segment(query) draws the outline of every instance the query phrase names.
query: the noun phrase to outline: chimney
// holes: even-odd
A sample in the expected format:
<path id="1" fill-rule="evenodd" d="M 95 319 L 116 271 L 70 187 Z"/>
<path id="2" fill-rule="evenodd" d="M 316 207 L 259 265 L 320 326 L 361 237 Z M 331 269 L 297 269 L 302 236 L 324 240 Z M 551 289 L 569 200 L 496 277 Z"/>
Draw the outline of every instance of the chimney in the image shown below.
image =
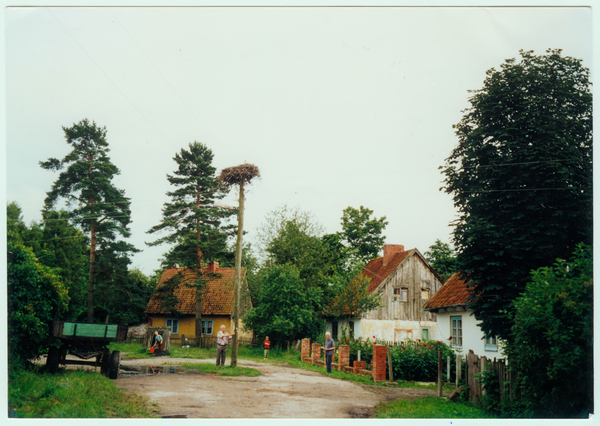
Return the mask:
<path id="1" fill-rule="evenodd" d="M 217 272 L 219 268 L 219 264 L 218 262 L 210 261 L 207 266 L 207 269 L 209 273 L 215 273 Z"/>
<path id="2" fill-rule="evenodd" d="M 404 245 L 386 244 L 383 248 L 383 265 L 386 265 L 391 259 L 395 254 L 404 252 Z"/>

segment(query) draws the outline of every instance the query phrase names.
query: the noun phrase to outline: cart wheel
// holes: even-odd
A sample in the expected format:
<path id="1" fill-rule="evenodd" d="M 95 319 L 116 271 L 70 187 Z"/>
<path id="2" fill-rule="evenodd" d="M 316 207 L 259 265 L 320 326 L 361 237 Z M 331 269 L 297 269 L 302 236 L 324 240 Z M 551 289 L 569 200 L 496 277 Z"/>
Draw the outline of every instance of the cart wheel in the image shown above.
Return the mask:
<path id="1" fill-rule="evenodd" d="M 47 358 L 47 362 L 46 364 L 48 371 L 52 374 L 56 373 L 58 369 L 59 365 L 59 356 L 60 358 L 59 350 L 57 347 L 51 346 L 48 353 Z"/>
<path id="2" fill-rule="evenodd" d="M 104 349 L 102 354 L 101 357 L 101 374 L 104 375 L 108 375 L 109 367 L 110 352 L 108 349 Z"/>
<path id="3" fill-rule="evenodd" d="M 117 379 L 120 362 L 120 351 L 113 351 L 110 355 L 108 366 L 108 377 L 113 380 Z"/>

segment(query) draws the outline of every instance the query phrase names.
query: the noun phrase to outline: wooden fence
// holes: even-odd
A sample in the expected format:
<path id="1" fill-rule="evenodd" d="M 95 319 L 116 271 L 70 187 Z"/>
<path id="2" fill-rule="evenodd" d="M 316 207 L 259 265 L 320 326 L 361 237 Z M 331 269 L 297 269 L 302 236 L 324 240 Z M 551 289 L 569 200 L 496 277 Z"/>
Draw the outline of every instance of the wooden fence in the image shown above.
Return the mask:
<path id="1" fill-rule="evenodd" d="M 513 399 L 517 397 L 517 385 L 518 383 L 516 375 L 509 366 L 508 360 L 504 359 L 496 360 L 495 358 L 492 360 L 484 356 L 480 357 L 470 350 L 466 358 L 466 376 L 465 380 L 469 389 L 469 401 L 476 403 L 480 403 L 482 398 L 488 392 L 494 391 L 497 389 L 485 389 L 483 385 L 481 374 L 486 370 L 492 371 L 498 380 L 497 384 L 500 397 L 500 401 L 504 401 L 506 398 Z M 460 355 L 457 355 L 457 365 L 461 364 L 459 359 Z"/>

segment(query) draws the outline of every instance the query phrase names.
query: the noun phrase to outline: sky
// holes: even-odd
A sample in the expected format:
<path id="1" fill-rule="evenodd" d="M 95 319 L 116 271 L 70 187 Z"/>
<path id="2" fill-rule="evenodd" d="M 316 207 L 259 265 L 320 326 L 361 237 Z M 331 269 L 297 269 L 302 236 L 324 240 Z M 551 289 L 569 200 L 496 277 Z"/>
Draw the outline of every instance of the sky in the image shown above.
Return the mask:
<path id="1" fill-rule="evenodd" d="M 438 239 L 451 244 L 451 223 L 457 218 L 451 196 L 439 190 L 444 182 L 439 169 L 458 142 L 451 125 L 458 123 L 468 103 L 469 90 L 481 89 L 487 70 L 519 55 L 520 48 L 542 54 L 549 48 L 559 48 L 592 69 L 592 8 L 576 7 L 33 7 L 7 7 L 4 15 L 6 201 L 20 204 L 26 224 L 40 220 L 44 199 L 59 173 L 43 170 L 38 163 L 51 157 L 62 158 L 69 152 L 62 129 L 87 118 L 106 128 L 111 160 L 122 172 L 113 181 L 132 201 L 131 243 L 143 251 L 134 256 L 131 263 L 148 275 L 160 267 L 159 257 L 169 248 L 145 246 L 157 237 L 145 232 L 161 221 L 161 209 L 171 188 L 165 177 L 177 168 L 172 157 L 195 140 L 211 148 L 217 173 L 224 168 L 248 162 L 260 167 L 261 179 L 253 181 L 246 194 L 245 241 L 255 242 L 256 231 L 270 212 L 285 205 L 311 213 L 327 234 L 340 231 L 342 212 L 347 207 L 366 207 L 389 222 L 383 233 L 387 243 L 418 249 L 423 253 Z M 222 204 L 237 205 L 237 195 L 233 191 Z"/>

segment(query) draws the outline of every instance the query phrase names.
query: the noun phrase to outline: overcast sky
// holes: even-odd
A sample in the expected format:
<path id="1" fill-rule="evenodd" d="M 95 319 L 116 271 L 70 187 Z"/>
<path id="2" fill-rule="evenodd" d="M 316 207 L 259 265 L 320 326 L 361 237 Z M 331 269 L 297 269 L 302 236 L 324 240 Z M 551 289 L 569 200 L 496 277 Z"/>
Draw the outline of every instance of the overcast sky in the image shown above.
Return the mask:
<path id="1" fill-rule="evenodd" d="M 519 54 L 519 48 L 542 54 L 548 48 L 562 48 L 564 54 L 582 59 L 585 66 L 592 67 L 592 14 L 590 8 L 464 8 L 397 7 L 393 8 L 117 8 L 12 7 L 5 9 L 6 143 L 7 201 L 20 204 L 26 223 L 40 220 L 44 197 L 59 174 L 41 169 L 38 163 L 51 157 L 61 158 L 69 151 L 62 128 L 87 118 L 107 128 L 112 161 L 122 171 L 113 183 L 132 199 L 131 243 L 143 251 L 135 256 L 132 264 L 148 274 L 159 267 L 158 259 L 167 247 L 149 248 L 144 243 L 155 238 L 145 232 L 161 221 L 161 208 L 171 189 L 165 175 L 175 170 L 174 154 L 195 140 L 212 149 L 217 170 L 250 161 L 259 167 L 262 178 L 253 182 L 246 196 L 245 229 L 250 243 L 267 213 L 286 204 L 312 213 L 328 234 L 340 230 L 341 213 L 347 206 L 372 208 L 376 217 L 387 216 L 386 242 L 424 251 L 438 239 L 448 243 L 456 213 L 450 196 L 440 191 L 442 176 L 438 169 L 458 142 L 451 126 L 461 120 L 461 110 L 468 106 L 468 90 L 481 89 L 486 71 Z M 233 193 L 223 203 L 237 204 Z"/>

